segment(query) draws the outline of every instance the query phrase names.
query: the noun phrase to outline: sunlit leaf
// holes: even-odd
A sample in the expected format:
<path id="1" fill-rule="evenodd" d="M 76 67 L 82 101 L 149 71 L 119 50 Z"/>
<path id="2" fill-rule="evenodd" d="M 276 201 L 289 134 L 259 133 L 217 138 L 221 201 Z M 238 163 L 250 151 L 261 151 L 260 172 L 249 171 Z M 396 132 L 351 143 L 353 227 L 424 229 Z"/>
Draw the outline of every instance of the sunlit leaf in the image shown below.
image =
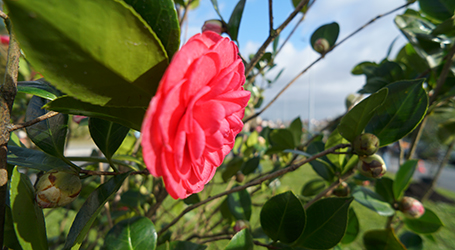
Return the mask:
<path id="1" fill-rule="evenodd" d="M 374 192 L 364 187 L 357 186 L 359 187 L 354 188 L 352 192 L 352 196 L 354 197 L 356 201 L 375 212 L 382 216 L 390 216 L 394 214 L 395 214 L 395 210 L 393 209 L 389 203 L 385 202 L 381 196 Z"/>
<path id="2" fill-rule="evenodd" d="M 400 166 L 396 174 L 395 179 L 393 183 L 393 193 L 396 200 L 398 200 L 402 197 L 405 190 L 406 190 L 410 183 L 413 175 L 417 166 L 418 160 L 409 160 L 404 163 L 404 164 Z"/>
<path id="3" fill-rule="evenodd" d="M 234 236 L 230 241 L 226 247 L 225 250 L 253 250 L 254 245 L 253 240 L 253 238 L 249 230 L 245 228 L 240 231 L 234 235 Z"/>
<path id="4" fill-rule="evenodd" d="M 429 208 L 425 207 L 425 212 L 420 218 L 416 219 L 404 218 L 405 225 L 411 230 L 416 233 L 423 234 L 435 233 L 436 232 L 443 226 L 443 224 L 439 217 L 431 210 Z"/>
<path id="5" fill-rule="evenodd" d="M 372 230 L 365 233 L 363 237 L 364 247 L 365 245 L 366 250 L 406 250 L 402 243 L 400 242 L 395 234 L 393 229 L 386 229 L 382 230 Z"/>
<path id="6" fill-rule="evenodd" d="M 133 217 L 119 222 L 111 228 L 105 237 L 104 242 L 104 249 L 109 250 L 117 249 L 132 250 L 141 249 L 154 250 L 156 246 L 157 242 L 157 233 L 154 225 L 151 220 L 145 217 Z"/>

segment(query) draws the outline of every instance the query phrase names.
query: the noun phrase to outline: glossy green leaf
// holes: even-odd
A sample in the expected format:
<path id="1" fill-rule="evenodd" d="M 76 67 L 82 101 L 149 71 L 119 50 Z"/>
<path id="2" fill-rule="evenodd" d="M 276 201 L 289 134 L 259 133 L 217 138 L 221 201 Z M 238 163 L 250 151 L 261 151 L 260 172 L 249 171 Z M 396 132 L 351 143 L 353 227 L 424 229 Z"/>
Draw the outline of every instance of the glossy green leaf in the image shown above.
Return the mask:
<path id="1" fill-rule="evenodd" d="M 230 194 L 227 197 L 227 203 L 230 211 L 234 218 L 238 220 L 245 220 L 249 221 L 251 216 L 252 208 L 251 198 L 250 195 L 246 189 Z"/>
<path id="2" fill-rule="evenodd" d="M 69 232 L 63 249 L 67 250 L 69 249 L 73 249 L 73 246 L 79 248 L 82 243 L 92 224 L 98 216 L 103 208 L 105 203 L 116 193 L 123 183 L 124 180 L 128 177 L 129 173 L 122 173 L 124 174 L 117 175 L 111 178 L 106 182 L 98 187 L 96 190 L 91 193 L 82 206 L 76 216 L 73 222 Z"/>
<path id="3" fill-rule="evenodd" d="M 351 73 L 354 75 L 359 75 L 364 74 L 368 76 L 369 75 L 373 74 L 374 70 L 374 69 L 378 67 L 378 64 L 374 62 L 365 61 L 358 64 L 351 70 Z"/>
<path id="4" fill-rule="evenodd" d="M 303 196 L 304 196 L 308 197 L 313 196 L 319 193 L 324 190 L 327 186 L 326 181 L 325 181 L 321 179 L 314 179 L 304 183 L 306 184 L 302 187 L 301 194 Z"/>
<path id="5" fill-rule="evenodd" d="M 395 176 L 395 179 L 393 183 L 393 193 L 396 200 L 400 200 L 403 195 L 405 190 L 406 190 L 410 183 L 417 166 L 418 160 L 408 160 L 402 165 L 400 167 L 397 172 Z"/>
<path id="6" fill-rule="evenodd" d="M 349 210 L 348 219 L 348 223 L 347 227 L 346 232 L 341 242 L 343 244 L 348 244 L 354 241 L 357 237 L 359 233 L 360 229 L 359 221 L 357 216 L 353 208 L 351 207 Z"/>
<path id="7" fill-rule="evenodd" d="M 393 209 L 389 203 L 385 202 L 381 196 L 374 192 L 364 187 L 357 186 L 357 187 L 353 189 L 352 194 L 356 201 L 375 212 L 382 216 L 390 216 L 394 214 L 395 214 L 395 210 Z"/>
<path id="8" fill-rule="evenodd" d="M 359 103 L 355 106 L 341 119 L 340 123 L 337 128 L 340 134 L 349 141 L 352 142 L 355 138 L 357 136 L 361 134 L 370 120 L 373 116 L 375 110 L 383 104 L 387 97 L 388 93 L 388 89 L 383 89 L 366 98 Z"/>
<path id="9" fill-rule="evenodd" d="M 29 168 L 37 169 L 42 171 L 59 170 L 67 171 L 71 169 L 64 161 L 59 158 L 50 155 L 38 150 L 34 150 L 15 146 L 8 146 L 8 151 L 7 160 L 9 164 L 16 165 Z"/>
<path id="10" fill-rule="evenodd" d="M 148 25 L 132 8 L 122 1 L 103 0 L 93 1 L 89 0 L 73 1 L 46 0 L 40 1 L 26 0 L 22 1 L 4 0 L 8 10 L 8 14 L 13 23 L 14 32 L 28 60 L 46 79 L 60 90 L 83 101 L 102 106 L 131 107 L 147 107 L 168 64 L 168 58 L 163 46 L 155 34 Z"/>
<path id="11" fill-rule="evenodd" d="M 93 140 L 98 147 L 105 156 L 107 158 L 110 160 L 122 143 L 129 131 L 129 128 L 123 126 L 112 122 L 101 119 L 95 118 L 89 118 L 89 128 L 90 134 Z"/>
<path id="12" fill-rule="evenodd" d="M 256 156 L 249 159 L 245 162 L 242 164 L 241 171 L 244 175 L 247 175 L 252 173 L 258 168 L 261 158 L 260 156 Z"/>
<path id="13" fill-rule="evenodd" d="M 401 235 L 400 235 L 399 239 L 406 248 L 408 250 L 423 250 L 423 240 L 421 236 L 420 238 L 420 235 L 412 233 L 413 232 L 406 232 Z"/>
<path id="14" fill-rule="evenodd" d="M 328 149 L 336 145 L 349 143 L 346 139 L 341 136 L 341 135 L 336 128 L 330 135 L 325 145 L 325 149 Z M 346 158 L 346 154 L 328 154 L 327 157 L 337 168 L 339 171 L 344 166 Z M 335 151 L 335 152 L 344 153 L 348 152 L 349 148 L 343 148 Z"/>
<path id="15" fill-rule="evenodd" d="M 224 171 L 222 173 L 222 178 L 224 182 L 226 182 L 239 171 L 240 171 L 244 163 L 243 158 L 238 156 L 237 156 L 233 158 L 225 165 Z"/>
<path id="16" fill-rule="evenodd" d="M 305 211 L 299 199 L 290 191 L 280 194 L 274 196 L 265 203 L 260 213 L 260 220 L 262 229 L 272 240 L 277 241 L 279 240 L 284 243 L 290 243 L 296 240 L 301 234 L 305 226 L 306 220 Z"/>
<path id="17" fill-rule="evenodd" d="M 61 95 L 58 91 L 49 85 L 48 84 L 44 79 L 39 79 L 35 81 L 32 81 L 18 82 L 17 88 L 18 92 L 23 93 L 25 93 L 37 96 L 49 100 L 53 100 L 57 98 L 57 97 Z"/>
<path id="18" fill-rule="evenodd" d="M 230 241 L 226 247 L 225 250 L 253 250 L 254 247 L 253 238 L 249 230 L 250 229 L 245 228 L 240 231 L 234 235 L 234 236 Z"/>
<path id="19" fill-rule="evenodd" d="M 454 15 L 455 7 L 455 3 L 452 2 L 454 1 L 448 0 L 419 0 L 419 6 L 422 11 L 425 15 L 437 20 L 438 21 L 443 21 L 453 16 Z"/>
<path id="20" fill-rule="evenodd" d="M 325 199 L 319 200 L 313 204 L 306 210 L 307 220 L 305 228 L 301 236 L 297 240 L 293 245 L 301 246 L 305 248 L 316 249 L 328 249 L 337 245 L 342 239 L 346 231 L 348 220 L 348 210 L 353 198 L 327 198 Z"/>
<path id="21" fill-rule="evenodd" d="M 48 154 L 58 157 L 63 157 L 68 127 L 68 115 L 60 113 L 52 117 L 25 128 L 29 138 L 33 141 L 35 145 Z M 47 103 L 47 100 L 37 96 L 33 96 L 30 101 L 26 113 L 26 121 L 32 120 L 48 113 L 49 112 L 41 108 Z"/>
<path id="22" fill-rule="evenodd" d="M 298 117 L 292 121 L 289 127 L 289 129 L 292 133 L 294 137 L 294 143 L 296 146 L 300 145 L 303 132 L 302 130 L 303 128 L 302 122 L 300 118 L 301 117 Z"/>
<path id="23" fill-rule="evenodd" d="M 167 242 L 161 245 L 156 249 L 159 250 L 184 250 L 182 249 L 189 250 L 204 250 L 208 247 L 207 246 L 194 243 L 186 241 L 170 241 L 172 242 Z"/>
<path id="24" fill-rule="evenodd" d="M 80 101 L 71 97 L 67 96 L 62 96 L 47 104 L 44 108 L 51 110 L 64 113 L 71 114 L 81 115 L 103 119 L 111 121 L 139 131 L 141 130 L 142 120 L 145 114 L 146 109 L 142 107 L 135 107 L 131 108 L 123 107 L 119 107 L 115 108 L 111 107 L 104 107 Z"/>
<path id="25" fill-rule="evenodd" d="M 13 223 L 17 238 L 21 246 L 25 250 L 45 250 L 49 249 L 47 240 L 45 223 L 42 209 L 38 207 L 35 201 L 34 189 L 27 175 L 19 173 L 18 168 L 15 167 L 11 176 L 10 189 L 10 203 L 12 214 Z"/>
<path id="26" fill-rule="evenodd" d="M 422 72 L 426 71 L 429 67 L 429 66 L 428 62 L 417 53 L 412 44 L 408 43 L 401 49 L 396 58 L 396 62 L 406 65 L 407 69 L 405 72 L 408 78 L 412 78 L 416 77 L 419 73 L 417 72 Z"/>
<path id="27" fill-rule="evenodd" d="M 170 59 L 179 48 L 180 44 L 180 28 L 176 11 L 175 9 L 173 0 L 148 0 L 144 1 L 136 0 L 124 0 L 127 4 L 131 5 L 134 9 L 147 23 L 156 34 L 165 48 L 165 49 Z"/>
<path id="28" fill-rule="evenodd" d="M 109 250 L 129 250 L 142 249 L 153 250 L 156 248 L 157 240 L 157 233 L 154 225 L 150 219 L 145 217 L 133 217 L 119 222 L 111 228 L 105 237 L 104 242 L 104 249 Z"/>
<path id="29" fill-rule="evenodd" d="M 315 172 L 320 176 L 327 181 L 331 182 L 333 179 L 335 175 L 334 174 L 334 169 L 328 162 L 328 160 L 326 156 L 325 156 L 310 162 L 310 164 Z M 308 152 L 311 156 L 312 155 L 316 154 L 324 150 L 324 145 L 321 141 L 317 141 L 310 144 L 307 149 L 307 154 Z"/>
<path id="30" fill-rule="evenodd" d="M 22 248 L 16 235 L 16 234 L 13 221 L 11 208 L 10 208 L 9 204 L 5 206 L 5 217 L 4 232 L 4 236 L 3 243 L 4 241 L 4 246 L 10 248 L 8 249 L 22 250 Z"/>
<path id="31" fill-rule="evenodd" d="M 452 18 L 447 19 L 438 25 L 436 27 L 432 32 L 431 35 L 436 36 L 442 34 L 449 36 L 454 36 L 455 34 L 455 16 L 450 17 Z"/>
<path id="32" fill-rule="evenodd" d="M 269 136 L 271 143 L 272 147 L 275 149 L 283 150 L 288 149 L 293 149 L 295 148 L 294 137 L 292 133 L 289 129 L 275 129 L 270 132 Z"/>
<path id="33" fill-rule="evenodd" d="M 314 50 L 314 45 L 317 39 L 321 38 L 325 38 L 328 42 L 330 47 L 331 47 L 335 44 L 339 34 L 340 28 L 338 24 L 339 23 L 333 22 L 332 23 L 323 25 L 318 28 L 312 35 L 310 41 L 311 44 Z"/>
<path id="34" fill-rule="evenodd" d="M 420 80 L 398 81 L 387 86 L 388 92 L 389 93 L 386 99 L 382 105 L 373 111 L 373 116 L 366 126 L 365 131 L 373 134 L 377 136 L 380 142 L 381 147 L 392 143 L 402 138 L 411 132 L 422 120 L 426 113 L 428 106 L 428 96 L 422 85 L 423 80 L 419 79 Z"/>
<path id="35" fill-rule="evenodd" d="M 377 179 L 375 185 L 375 192 L 380 195 L 383 199 L 385 201 L 389 203 L 389 204 L 393 204 L 395 201 L 393 190 L 393 188 L 394 180 L 391 179 L 387 177 L 382 177 L 381 179 Z"/>
<path id="36" fill-rule="evenodd" d="M 237 41 L 238 36 L 238 32 L 242 17 L 246 1 L 247 0 L 239 0 L 232 13 L 228 22 L 228 28 L 229 34 L 232 40 Z"/>
<path id="37" fill-rule="evenodd" d="M 393 229 L 387 229 L 383 230 L 373 230 L 369 231 L 364 234 L 363 239 L 364 245 L 366 250 L 406 250 L 402 243 L 400 242 L 395 234 Z"/>
<path id="38" fill-rule="evenodd" d="M 404 72 L 402 66 L 398 63 L 385 60 L 376 66 L 371 65 L 369 66 L 364 65 L 364 71 L 367 79 L 365 84 L 359 92 L 360 93 L 374 93 L 393 82 L 405 79 Z"/>
<path id="39" fill-rule="evenodd" d="M 425 207 L 425 212 L 420 218 L 416 219 L 410 219 L 405 217 L 404 220 L 406 226 L 411 230 L 416 233 L 423 234 L 428 234 L 437 232 L 443 225 L 442 221 L 439 218 L 433 211 Z"/>

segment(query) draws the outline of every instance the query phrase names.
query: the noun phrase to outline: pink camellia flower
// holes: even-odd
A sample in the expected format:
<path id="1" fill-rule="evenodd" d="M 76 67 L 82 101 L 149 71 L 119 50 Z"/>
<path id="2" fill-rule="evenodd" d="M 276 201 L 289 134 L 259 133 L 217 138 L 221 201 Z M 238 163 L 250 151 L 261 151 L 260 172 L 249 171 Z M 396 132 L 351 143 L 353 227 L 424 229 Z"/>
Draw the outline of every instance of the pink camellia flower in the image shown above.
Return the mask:
<path id="1" fill-rule="evenodd" d="M 143 156 L 147 167 L 151 174 L 157 177 L 162 176 L 168 193 L 175 199 L 180 198 L 185 198 L 194 193 L 200 192 L 206 183 L 212 179 L 217 167 L 221 165 L 224 158 L 234 146 L 235 136 L 242 130 L 244 111 L 250 97 L 250 92 L 244 90 L 244 66 L 238 54 L 238 47 L 228 39 L 210 31 L 206 31 L 191 38 L 174 56 L 161 81 L 156 94 L 151 100 L 142 125 L 142 138 Z"/>

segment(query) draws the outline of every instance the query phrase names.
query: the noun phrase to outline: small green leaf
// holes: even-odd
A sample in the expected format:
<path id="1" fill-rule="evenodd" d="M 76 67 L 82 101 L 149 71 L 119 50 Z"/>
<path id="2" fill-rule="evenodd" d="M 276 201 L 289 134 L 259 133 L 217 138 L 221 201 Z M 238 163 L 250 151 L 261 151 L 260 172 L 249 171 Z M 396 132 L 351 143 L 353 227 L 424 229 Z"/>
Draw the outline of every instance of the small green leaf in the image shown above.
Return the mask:
<path id="1" fill-rule="evenodd" d="M 217 0 L 211 0 L 213 7 L 216 12 L 222 21 L 223 21 L 222 15 L 221 15 L 218 4 Z"/>
<path id="2" fill-rule="evenodd" d="M 328 163 L 329 159 L 325 156 L 310 162 L 310 164 L 315 172 L 320 176 L 327 181 L 331 182 L 333 179 L 335 175 L 334 174 L 334 167 L 333 167 Z M 308 146 L 307 151 L 310 155 L 313 155 L 320 152 L 324 150 L 324 144 L 319 141 L 315 141 L 317 142 L 313 142 Z"/>
<path id="3" fill-rule="evenodd" d="M 305 14 L 308 10 L 309 5 L 311 5 L 314 0 L 309 0 L 307 4 L 302 8 L 300 12 Z M 294 7 L 295 9 L 297 6 L 301 1 L 302 0 L 292 0 L 292 3 Z"/>
<path id="4" fill-rule="evenodd" d="M 332 248 L 340 242 L 345 234 L 348 221 L 348 210 L 353 198 L 327 198 L 325 199 L 319 200 L 313 204 L 306 210 L 307 220 L 305 228 L 301 236 L 292 244 L 312 249 L 327 249 Z"/>
<path id="5" fill-rule="evenodd" d="M 30 126 L 26 127 L 27 136 L 34 142 L 34 144 L 45 152 L 56 157 L 62 158 L 65 145 L 68 126 L 68 115 L 64 114 L 57 114 L 57 115 L 42 121 Z M 29 121 L 46 114 L 48 112 L 42 108 L 48 101 L 38 96 L 33 96 L 30 101 L 26 113 L 26 121 Z"/>
<path id="6" fill-rule="evenodd" d="M 292 133 L 289 129 L 275 129 L 270 132 L 269 137 L 271 142 L 272 148 L 279 150 L 291 149 L 295 149 L 294 137 Z"/>
<path id="7" fill-rule="evenodd" d="M 389 204 L 393 204 L 395 201 L 393 190 L 393 186 L 394 182 L 393 180 L 387 177 L 383 177 L 383 178 L 376 180 L 375 186 L 375 190 L 377 194 L 378 194 L 382 197 L 384 201 L 388 202 Z"/>
<path id="8" fill-rule="evenodd" d="M 106 236 L 104 240 L 104 249 L 109 250 L 117 249 L 120 250 L 129 250 L 141 249 L 154 250 L 156 246 L 157 242 L 157 233 L 154 225 L 151 220 L 145 217 L 134 217 L 118 222 L 114 227 L 110 229 Z"/>
<path id="9" fill-rule="evenodd" d="M 183 200 L 185 204 L 190 205 L 198 203 L 201 201 L 199 195 L 195 193 L 196 194 L 193 194 Z"/>
<path id="10" fill-rule="evenodd" d="M 408 160 L 402 165 L 401 165 L 396 174 L 395 179 L 393 183 L 393 193 L 396 200 L 398 200 L 402 197 L 405 190 L 406 190 L 410 183 L 413 175 L 417 166 L 418 160 Z"/>
<path id="11" fill-rule="evenodd" d="M 226 182 L 239 171 L 240 171 L 244 163 L 243 158 L 238 156 L 236 156 L 230 160 L 226 165 L 223 172 L 222 173 L 222 178 L 224 182 Z"/>
<path id="12" fill-rule="evenodd" d="M 58 170 L 66 171 L 71 170 L 67 163 L 60 159 L 61 158 L 54 157 L 41 151 L 18 147 L 16 146 L 8 146 L 8 151 L 7 160 L 9 164 L 16 165 L 23 167 L 31 168 L 36 169 L 43 171 Z"/>
<path id="13" fill-rule="evenodd" d="M 287 192 L 274 196 L 265 203 L 260 213 L 260 220 L 263 231 L 274 241 L 278 241 L 279 240 L 284 243 L 290 243 L 296 240 L 301 234 L 305 226 L 306 218 L 305 211 L 300 201 L 291 191 L 287 191 Z"/>
<path id="14" fill-rule="evenodd" d="M 363 237 L 364 247 L 365 245 L 366 250 L 407 250 L 398 239 L 395 234 L 393 229 L 386 229 L 384 230 L 372 230 L 365 233 Z"/>
<path id="15" fill-rule="evenodd" d="M 419 0 L 419 6 L 423 13 L 428 16 L 439 21 L 443 21 L 453 16 L 455 9 L 455 5 L 453 1 L 447 0 Z"/>
<path id="16" fill-rule="evenodd" d="M 129 173 L 122 173 L 124 174 L 117 175 L 111 178 L 106 182 L 98 187 L 95 191 L 91 193 L 80 209 L 75 218 L 69 232 L 63 249 L 67 250 L 73 248 L 73 246 L 79 248 L 82 243 L 92 224 L 98 216 L 107 201 L 116 193 L 123 183 L 124 180 L 128 177 Z"/>
<path id="17" fill-rule="evenodd" d="M 439 217 L 431 210 L 425 207 L 425 212 L 420 218 L 416 219 L 411 219 L 404 217 L 404 221 L 407 227 L 411 230 L 416 233 L 423 234 L 428 234 L 437 232 L 443 225 L 443 224 Z"/>
<path id="18" fill-rule="evenodd" d="M 89 118 L 89 128 L 90 134 L 93 140 L 98 147 L 108 160 L 110 160 L 122 143 L 127 134 L 128 134 L 129 128 L 123 126 L 112 122 L 101 119 L 95 118 Z"/>
<path id="19" fill-rule="evenodd" d="M 229 34 L 232 40 L 237 41 L 238 36 L 238 32 L 243 13 L 245 5 L 246 0 L 239 0 L 232 13 L 229 20 L 228 25 Z"/>
<path id="20" fill-rule="evenodd" d="M 346 232 L 341 242 L 343 244 L 348 244 L 354 241 L 358 235 L 360 230 L 359 221 L 357 216 L 353 208 L 351 207 L 349 210 L 348 219 L 348 223 L 347 227 Z"/>
<path id="21" fill-rule="evenodd" d="M 34 189 L 27 175 L 19 173 L 18 168 L 15 167 L 11 176 L 10 189 L 10 203 L 14 227 L 18 241 L 23 249 L 44 250 L 49 249 L 47 240 L 45 223 L 42 209 L 38 207 L 35 201 Z"/>
<path id="22" fill-rule="evenodd" d="M 162 244 L 156 249 L 159 250 L 204 250 L 208 247 L 207 246 L 194 243 L 186 241 L 170 241 L 172 242 L 167 242 L 163 244 Z"/>
<path id="23" fill-rule="evenodd" d="M 329 47 L 331 47 L 335 44 L 339 34 L 340 28 L 338 24 L 339 23 L 333 22 L 332 23 L 323 25 L 316 30 L 312 35 L 310 41 L 313 48 L 316 41 L 317 40 L 321 38 L 325 38 L 328 42 L 329 43 Z"/>
<path id="24" fill-rule="evenodd" d="M 35 81 L 32 81 L 18 82 L 17 88 L 18 92 L 25 93 L 37 96 L 49 100 L 53 100 L 57 98 L 57 97 L 61 95 L 57 90 L 52 87 L 42 78 Z"/>
<path id="25" fill-rule="evenodd" d="M 251 199 L 250 195 L 246 189 L 230 194 L 227 197 L 227 203 L 230 211 L 234 218 L 238 220 L 245 220 L 249 221 L 251 216 L 252 208 Z"/>
<path id="26" fill-rule="evenodd" d="M 395 214 L 395 210 L 393 209 L 389 203 L 385 202 L 381 196 L 374 192 L 364 187 L 357 186 L 357 187 L 353 189 L 352 194 L 356 201 L 375 212 L 382 216 L 390 216 L 394 214 Z"/>
<path id="27" fill-rule="evenodd" d="M 339 124 L 337 128 L 340 134 L 349 141 L 352 142 L 357 136 L 361 134 L 370 120 L 373 116 L 375 110 L 383 104 L 387 97 L 388 93 L 388 89 L 382 89 L 363 100 L 351 109 L 342 119 Z"/>
<path id="28" fill-rule="evenodd" d="M 242 164 L 241 171 L 244 175 L 247 175 L 252 173 L 256 170 L 259 165 L 261 157 L 260 156 L 256 156 L 247 160 L 247 161 Z"/>
<path id="29" fill-rule="evenodd" d="M 245 228 L 240 231 L 234 235 L 234 236 L 230 241 L 226 247 L 225 250 L 253 250 L 254 245 L 253 240 L 253 238 L 249 230 L 250 229 Z"/>
<path id="30" fill-rule="evenodd" d="M 327 186 L 326 181 L 325 181 L 321 179 L 315 179 L 309 181 L 303 186 L 301 191 L 301 195 L 304 196 L 308 197 L 313 196 L 319 193 L 324 190 Z"/>
<path id="31" fill-rule="evenodd" d="M 325 149 L 328 149 L 339 144 L 342 144 L 349 143 L 346 139 L 341 136 L 341 135 L 336 128 L 330 135 L 325 145 Z M 337 168 L 339 170 L 341 170 L 341 167 L 345 165 L 346 154 L 328 154 L 327 157 Z M 346 153 L 349 149 L 350 148 L 344 148 L 334 151 L 337 152 L 342 153 Z"/>
<path id="32" fill-rule="evenodd" d="M 289 129 L 292 133 L 294 137 L 294 142 L 296 146 L 300 145 L 303 132 L 302 130 L 303 128 L 302 122 L 300 118 L 301 117 L 298 117 L 292 121 L 289 127 Z"/>
<path id="33" fill-rule="evenodd" d="M 408 250 L 423 250 L 423 241 L 420 235 L 412 233 L 413 232 L 406 232 L 401 235 L 400 236 L 399 238 L 402 243 L 406 248 Z"/>

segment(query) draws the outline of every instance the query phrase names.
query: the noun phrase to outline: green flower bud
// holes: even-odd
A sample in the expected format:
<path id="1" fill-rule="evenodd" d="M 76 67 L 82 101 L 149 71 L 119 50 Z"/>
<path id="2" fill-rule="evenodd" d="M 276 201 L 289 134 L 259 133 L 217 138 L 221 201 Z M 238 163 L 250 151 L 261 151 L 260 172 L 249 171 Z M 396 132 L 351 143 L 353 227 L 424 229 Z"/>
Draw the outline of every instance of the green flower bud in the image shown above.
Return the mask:
<path id="1" fill-rule="evenodd" d="M 372 154 L 374 155 L 363 157 L 359 157 L 359 161 L 357 165 L 357 168 L 361 174 L 367 177 L 376 178 L 381 178 L 386 172 L 386 166 L 381 156 L 380 156 L 376 154 Z"/>
<path id="2" fill-rule="evenodd" d="M 345 197 L 349 195 L 350 193 L 350 189 L 347 183 L 346 182 L 342 182 L 337 188 L 333 190 L 332 194 L 338 197 Z"/>
<path id="3" fill-rule="evenodd" d="M 64 206 L 70 203 L 77 198 L 81 190 L 81 182 L 79 176 L 75 173 L 66 172 L 60 171 L 50 171 L 41 176 L 38 180 L 35 186 L 36 194 L 35 199 L 38 205 L 42 208 L 48 208 L 59 207 Z"/>
<path id="4" fill-rule="evenodd" d="M 330 48 L 330 45 L 326 38 L 320 38 L 316 40 L 313 46 L 314 50 L 321 54 L 325 54 Z"/>
<path id="5" fill-rule="evenodd" d="M 398 206 L 399 210 L 407 217 L 412 219 L 416 219 L 421 217 L 425 212 L 425 208 L 423 206 L 421 202 L 414 198 L 405 196 L 399 203 Z"/>
<path id="6" fill-rule="evenodd" d="M 356 137 L 352 143 L 352 147 L 354 152 L 360 156 L 367 156 L 375 154 L 378 151 L 379 147 L 379 139 L 374 135 L 369 133 L 365 133 Z"/>

